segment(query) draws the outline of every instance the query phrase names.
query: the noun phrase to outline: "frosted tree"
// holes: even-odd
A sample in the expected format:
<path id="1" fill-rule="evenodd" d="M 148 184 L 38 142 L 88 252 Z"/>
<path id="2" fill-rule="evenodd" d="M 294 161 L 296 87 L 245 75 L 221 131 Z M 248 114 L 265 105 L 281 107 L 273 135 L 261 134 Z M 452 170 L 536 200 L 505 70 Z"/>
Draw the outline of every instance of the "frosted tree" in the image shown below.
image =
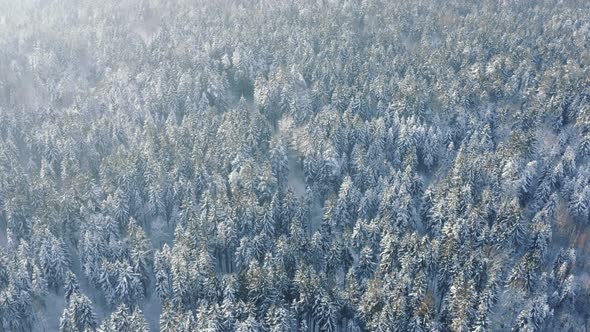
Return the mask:
<path id="1" fill-rule="evenodd" d="M 97 327 L 97 321 L 91 301 L 83 294 L 76 292 L 69 297 L 68 304 L 64 311 L 60 320 L 60 332 L 81 331 L 94 331 Z"/>

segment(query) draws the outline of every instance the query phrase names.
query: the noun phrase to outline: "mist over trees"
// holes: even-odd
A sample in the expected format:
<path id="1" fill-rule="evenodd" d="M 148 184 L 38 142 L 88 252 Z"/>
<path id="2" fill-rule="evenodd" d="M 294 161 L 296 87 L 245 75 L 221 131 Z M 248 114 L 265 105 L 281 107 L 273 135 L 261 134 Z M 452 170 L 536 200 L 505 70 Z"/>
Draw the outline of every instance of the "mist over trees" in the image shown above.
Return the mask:
<path id="1" fill-rule="evenodd" d="M 470 1 L 304 0 L 0 0 L 0 332 L 39 331 L 179 331 L 349 331 L 588 331 L 590 319 L 590 2 L 573 0 Z"/>

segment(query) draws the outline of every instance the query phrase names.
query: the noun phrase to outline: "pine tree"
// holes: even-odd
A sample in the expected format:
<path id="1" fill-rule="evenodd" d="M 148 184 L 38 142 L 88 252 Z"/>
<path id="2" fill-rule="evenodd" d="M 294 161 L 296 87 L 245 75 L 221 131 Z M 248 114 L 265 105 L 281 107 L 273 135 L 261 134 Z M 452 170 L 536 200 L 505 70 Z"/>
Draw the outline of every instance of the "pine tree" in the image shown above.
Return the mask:
<path id="1" fill-rule="evenodd" d="M 360 280 L 365 280 L 369 279 L 372 275 L 374 271 L 375 264 L 372 250 L 368 247 L 364 247 L 361 251 L 356 269 L 357 278 L 362 279 Z"/>
<path id="2" fill-rule="evenodd" d="M 41 270 L 37 264 L 34 264 L 31 278 L 31 282 L 32 290 L 37 297 L 42 298 L 46 295 L 48 289 L 48 284 Z M 0 270 L 0 275 L 3 274 Z M 0 281 L 0 286 L 3 283 Z M 2 264 L 0 260 L 0 265 Z M 1 275 L 0 280 L 2 279 Z"/>
<path id="3" fill-rule="evenodd" d="M 67 303 L 69 303 L 71 297 L 75 294 L 79 293 L 80 289 L 79 290 L 79 285 L 76 277 L 74 273 L 70 271 L 67 271 L 64 286 L 64 295 Z"/>
<path id="4" fill-rule="evenodd" d="M 146 319 L 141 311 L 137 306 L 133 311 L 130 318 L 130 331 L 147 332 L 149 332 L 149 330 Z"/>
<path id="5" fill-rule="evenodd" d="M 154 268 L 156 281 L 155 285 L 157 294 L 163 302 L 167 300 L 172 296 L 173 291 L 172 288 L 172 281 L 173 277 L 170 262 L 170 250 L 167 244 L 164 245 L 161 251 L 155 253 L 154 262 Z"/>
<path id="6" fill-rule="evenodd" d="M 97 327 L 97 320 L 90 300 L 84 295 L 78 292 L 74 292 L 69 296 L 68 305 L 64 310 L 63 314 L 60 320 L 60 332 L 87 331 L 94 331 Z"/>
<path id="7" fill-rule="evenodd" d="M 163 305 L 162 310 L 160 317 L 160 331 L 165 332 L 170 332 L 175 331 L 177 324 L 176 318 L 172 309 L 169 303 L 164 301 Z"/>
<path id="8" fill-rule="evenodd" d="M 251 312 L 244 321 L 238 322 L 236 330 L 236 332 L 258 332 L 262 331 L 262 328 L 255 317 Z"/>

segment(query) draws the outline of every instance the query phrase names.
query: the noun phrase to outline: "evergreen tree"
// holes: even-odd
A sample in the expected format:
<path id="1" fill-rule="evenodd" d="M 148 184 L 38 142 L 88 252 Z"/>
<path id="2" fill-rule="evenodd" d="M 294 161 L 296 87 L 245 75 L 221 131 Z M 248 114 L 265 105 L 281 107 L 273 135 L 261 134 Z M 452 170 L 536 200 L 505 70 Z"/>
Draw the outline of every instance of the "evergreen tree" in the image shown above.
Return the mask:
<path id="1" fill-rule="evenodd" d="M 60 332 L 81 331 L 94 331 L 97 327 L 97 322 L 93 307 L 90 300 L 85 295 L 78 292 L 74 292 L 69 296 L 68 305 L 65 309 L 60 320 Z"/>

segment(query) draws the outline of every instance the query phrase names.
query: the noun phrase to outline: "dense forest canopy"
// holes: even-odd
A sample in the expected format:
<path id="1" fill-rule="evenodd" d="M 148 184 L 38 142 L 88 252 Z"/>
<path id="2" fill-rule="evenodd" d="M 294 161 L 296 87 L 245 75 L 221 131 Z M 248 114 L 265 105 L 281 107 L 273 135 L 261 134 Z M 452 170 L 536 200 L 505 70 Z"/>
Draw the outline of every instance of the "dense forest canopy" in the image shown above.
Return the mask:
<path id="1" fill-rule="evenodd" d="M 579 0 L 407 0 L 0 0 L 0 332 L 39 331 L 220 331 L 588 331 L 590 319 L 590 2 Z"/>

